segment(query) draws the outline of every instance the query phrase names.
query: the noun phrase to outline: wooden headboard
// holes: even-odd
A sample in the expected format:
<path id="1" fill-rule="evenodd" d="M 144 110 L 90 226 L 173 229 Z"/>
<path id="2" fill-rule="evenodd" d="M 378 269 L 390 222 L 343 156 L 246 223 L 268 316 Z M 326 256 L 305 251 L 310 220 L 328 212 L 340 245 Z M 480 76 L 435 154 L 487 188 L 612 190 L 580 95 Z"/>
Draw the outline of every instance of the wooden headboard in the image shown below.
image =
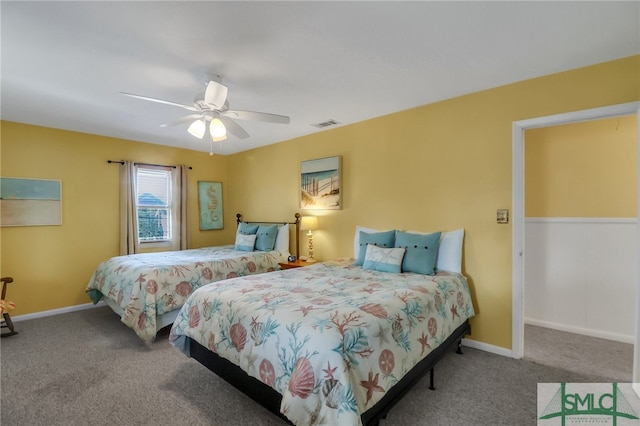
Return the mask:
<path id="1" fill-rule="evenodd" d="M 295 225 L 295 255 L 298 260 L 300 251 L 299 249 L 299 245 L 300 227 L 301 217 L 300 213 L 295 213 L 294 218 L 296 219 L 292 222 L 286 221 L 243 221 L 242 216 L 239 212 L 237 215 L 236 213 L 237 223 L 238 227 L 242 223 L 267 224 L 272 224 L 285 225 L 283 224 Z"/>

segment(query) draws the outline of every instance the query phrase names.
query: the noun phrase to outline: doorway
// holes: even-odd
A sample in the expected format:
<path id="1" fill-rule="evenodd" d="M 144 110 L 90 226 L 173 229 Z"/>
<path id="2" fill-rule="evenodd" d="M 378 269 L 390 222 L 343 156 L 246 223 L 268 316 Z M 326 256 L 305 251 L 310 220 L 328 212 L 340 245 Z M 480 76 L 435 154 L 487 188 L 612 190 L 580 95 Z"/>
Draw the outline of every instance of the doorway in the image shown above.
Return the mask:
<path id="1" fill-rule="evenodd" d="M 524 359 L 578 373 L 591 372 L 618 382 L 629 383 L 632 376 L 635 315 L 636 257 L 637 253 L 636 188 L 637 175 L 636 146 L 637 121 L 635 115 L 630 115 L 525 130 L 525 223 L 524 262 L 525 268 L 524 297 Z"/>
<path id="2" fill-rule="evenodd" d="M 512 144 L 513 198 L 512 277 L 512 357 L 522 359 L 524 352 L 524 233 L 524 136 L 525 130 L 530 129 L 592 120 L 604 118 L 631 115 L 640 116 L 640 101 L 625 104 L 568 113 L 513 122 Z M 639 358 L 639 350 L 638 346 L 640 329 L 640 315 L 636 315 L 633 372 L 633 382 L 640 383 Z M 640 312 L 640 282 L 636 282 L 636 313 Z M 638 243 L 640 243 L 640 231 L 636 236 Z M 636 259 L 636 267 L 640 272 L 640 265 Z M 640 207 L 637 214 L 640 215 Z M 640 195 L 638 199 L 640 204 Z"/>

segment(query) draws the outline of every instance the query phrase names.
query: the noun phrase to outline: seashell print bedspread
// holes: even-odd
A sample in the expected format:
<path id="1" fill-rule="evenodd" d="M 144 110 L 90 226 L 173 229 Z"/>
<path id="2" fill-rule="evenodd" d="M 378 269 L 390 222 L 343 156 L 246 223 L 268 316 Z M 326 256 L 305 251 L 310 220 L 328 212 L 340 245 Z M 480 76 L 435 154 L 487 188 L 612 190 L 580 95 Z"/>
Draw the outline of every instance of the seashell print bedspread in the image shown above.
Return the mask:
<path id="1" fill-rule="evenodd" d="M 234 245 L 227 245 L 177 251 L 138 254 L 114 257 L 99 264 L 85 289 L 95 304 L 104 296 L 114 301 L 123 309 L 122 322 L 132 329 L 144 340 L 152 340 L 156 334 L 156 316 L 180 308 L 188 297 L 195 289 L 212 282 L 234 277 L 276 271 L 281 254 L 276 251 L 264 252 L 258 251 L 250 252 L 234 250 Z"/>
<path id="2" fill-rule="evenodd" d="M 353 259 L 340 259 L 306 267 L 221 281 L 197 289 L 185 303 L 173 325 L 170 337 L 171 343 L 189 356 L 187 336 L 239 366 L 250 375 L 271 386 L 283 396 L 281 412 L 296 425 L 328 424 L 335 425 L 361 425 L 360 415 L 373 405 L 417 363 L 443 342 L 463 322 L 474 315 L 468 284 L 464 276 L 456 273 L 442 272 L 435 276 L 407 273 L 397 274 L 369 271 L 353 265 Z"/>

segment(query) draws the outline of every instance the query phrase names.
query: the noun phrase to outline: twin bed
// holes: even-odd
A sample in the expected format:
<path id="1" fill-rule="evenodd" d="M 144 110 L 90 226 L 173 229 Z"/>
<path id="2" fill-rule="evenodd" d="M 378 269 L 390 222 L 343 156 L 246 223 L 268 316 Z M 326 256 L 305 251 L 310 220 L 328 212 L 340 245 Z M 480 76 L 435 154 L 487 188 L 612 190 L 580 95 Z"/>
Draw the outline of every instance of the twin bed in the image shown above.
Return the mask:
<path id="1" fill-rule="evenodd" d="M 332 424 L 339 425 L 377 424 L 397 401 L 427 372 L 433 373 L 434 364 L 451 348 L 459 348 L 462 337 L 470 332 L 469 319 L 475 314 L 466 278 L 460 272 L 462 230 L 430 236 L 430 244 L 379 249 L 388 243 L 369 238 L 384 233 L 356 231 L 354 250 L 356 259 L 339 259 L 300 268 L 242 277 L 212 283 L 194 291 L 181 309 L 171 329 L 170 340 L 173 345 L 208 368 L 287 421 L 299 425 Z M 424 273 L 410 272 L 415 266 L 403 261 L 421 249 L 421 256 L 434 246 L 437 253 L 430 253 L 436 263 Z M 399 265 L 399 269 L 389 271 L 390 265 Z M 410 234 L 417 242 L 425 238 Z"/>
<path id="2" fill-rule="evenodd" d="M 243 222 L 240 214 L 237 215 L 237 225 L 257 223 L 274 225 L 278 228 L 272 251 L 250 251 L 236 250 L 234 245 L 218 246 L 187 250 L 138 254 L 114 257 L 98 265 L 86 288 L 88 294 L 94 303 L 103 301 L 120 316 L 122 322 L 129 327 L 141 338 L 146 341 L 154 340 L 159 330 L 172 324 L 185 301 L 194 290 L 208 283 L 235 277 L 276 271 L 279 267 L 278 263 L 285 261 L 289 255 L 289 227 L 293 224 L 297 251 L 300 215 L 296 213 L 294 222 Z"/>

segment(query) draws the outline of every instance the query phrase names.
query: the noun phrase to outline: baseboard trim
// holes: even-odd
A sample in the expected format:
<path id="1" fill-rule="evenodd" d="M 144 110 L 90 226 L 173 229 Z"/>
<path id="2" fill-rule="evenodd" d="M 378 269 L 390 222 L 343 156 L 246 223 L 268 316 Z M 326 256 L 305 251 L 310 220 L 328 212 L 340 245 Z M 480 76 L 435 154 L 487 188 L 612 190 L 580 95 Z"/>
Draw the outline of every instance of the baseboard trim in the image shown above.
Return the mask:
<path id="1" fill-rule="evenodd" d="M 530 325 L 536 326 L 567 332 L 593 337 L 616 341 L 626 343 L 634 344 L 634 340 L 633 336 L 626 335 L 590 329 L 584 328 L 563 324 L 528 318 L 524 318 L 524 323 Z"/>
<path id="2" fill-rule="evenodd" d="M 17 322 L 27 320 L 52 316 L 67 313 L 89 309 L 106 306 L 104 302 L 101 301 L 96 304 L 90 303 L 62 308 L 39 312 L 30 314 L 26 314 L 17 316 L 12 316 L 11 318 L 13 322 Z"/>
<path id="3" fill-rule="evenodd" d="M 466 338 L 462 338 L 462 345 L 471 348 L 480 350 L 494 354 L 511 358 L 513 358 L 513 354 L 512 350 L 497 346 L 481 342 Z"/>

